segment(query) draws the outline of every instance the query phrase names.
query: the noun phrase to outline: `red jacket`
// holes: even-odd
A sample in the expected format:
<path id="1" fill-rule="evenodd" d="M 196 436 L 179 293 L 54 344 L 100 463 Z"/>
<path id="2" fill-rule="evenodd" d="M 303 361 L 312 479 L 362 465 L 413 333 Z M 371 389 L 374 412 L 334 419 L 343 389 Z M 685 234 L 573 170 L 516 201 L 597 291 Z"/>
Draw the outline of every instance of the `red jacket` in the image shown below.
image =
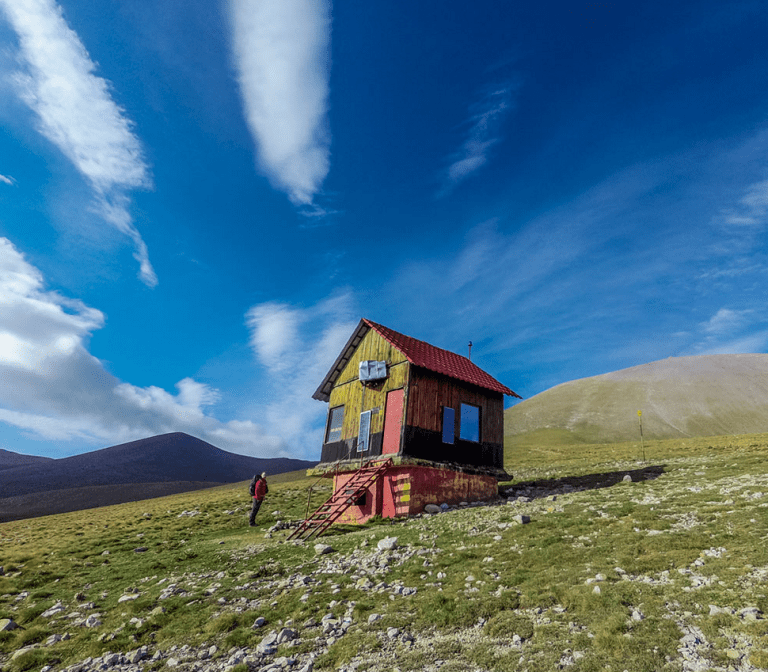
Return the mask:
<path id="1" fill-rule="evenodd" d="M 263 499 L 266 494 L 267 494 L 268 490 L 267 484 L 265 480 L 260 478 L 256 481 L 253 498 L 259 500 Z"/>

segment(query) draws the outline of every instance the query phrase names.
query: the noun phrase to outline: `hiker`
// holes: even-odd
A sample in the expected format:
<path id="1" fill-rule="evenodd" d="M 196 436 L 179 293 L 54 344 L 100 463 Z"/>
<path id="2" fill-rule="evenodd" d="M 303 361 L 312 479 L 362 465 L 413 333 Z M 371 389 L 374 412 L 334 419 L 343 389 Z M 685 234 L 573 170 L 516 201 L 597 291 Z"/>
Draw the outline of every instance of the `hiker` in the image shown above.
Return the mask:
<path id="1" fill-rule="evenodd" d="M 260 476 L 254 475 L 249 487 L 249 491 L 253 499 L 252 507 L 249 520 L 250 527 L 256 526 L 254 521 L 257 514 L 263 501 L 264 497 L 268 492 L 268 486 L 266 480 L 266 472 L 263 472 Z"/>

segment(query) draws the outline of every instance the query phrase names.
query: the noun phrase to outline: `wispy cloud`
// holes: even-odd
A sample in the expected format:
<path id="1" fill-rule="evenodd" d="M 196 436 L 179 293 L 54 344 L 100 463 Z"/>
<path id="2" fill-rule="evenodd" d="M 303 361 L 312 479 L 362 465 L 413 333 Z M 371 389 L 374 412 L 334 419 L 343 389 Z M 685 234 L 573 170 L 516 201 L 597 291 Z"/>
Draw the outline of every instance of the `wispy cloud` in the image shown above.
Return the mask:
<path id="1" fill-rule="evenodd" d="M 766 223 L 766 215 L 768 215 L 768 180 L 755 183 L 748 187 L 736 207 L 724 210 L 720 215 L 720 221 L 725 225 L 733 227 L 764 227 Z"/>
<path id="2" fill-rule="evenodd" d="M 512 97 L 515 87 L 508 84 L 493 89 L 471 108 L 468 122 L 469 128 L 466 138 L 459 151 L 450 157 L 451 162 L 444 175 L 442 189 L 438 195 L 443 196 L 448 194 L 458 185 L 480 169 L 487 163 L 490 150 L 501 139 L 500 126 L 514 104 Z"/>
<path id="3" fill-rule="evenodd" d="M 0 0 L 0 8 L 18 36 L 21 68 L 14 78 L 21 98 L 37 116 L 40 132 L 60 150 L 89 182 L 95 193 L 95 210 L 107 221 L 133 240 L 135 248 L 134 256 L 141 263 L 139 276 L 146 285 L 157 285 L 157 278 L 149 260 L 146 248 L 129 214 L 130 200 L 126 195 L 127 190 L 149 186 L 150 180 L 140 141 L 132 132 L 131 123 L 111 96 L 109 83 L 95 74 L 96 67 L 78 36 L 67 24 L 61 8 L 52 0 Z"/>
<path id="4" fill-rule="evenodd" d="M 300 206 L 311 206 L 328 172 L 330 137 L 327 118 L 329 89 L 331 13 L 330 3 L 326 0 L 229 0 L 229 11 L 232 33 L 232 48 L 247 122 L 256 145 L 259 165 L 275 187 L 286 192 L 293 203 Z"/>
<path id="5" fill-rule="evenodd" d="M 16 181 L 11 177 L 0 174 L 0 182 L 1 182 L 8 185 L 12 185 L 16 184 Z"/>
<path id="6" fill-rule="evenodd" d="M 354 298 L 350 291 L 343 291 L 310 307 L 300 307 L 282 303 L 271 302 L 253 306 L 245 317 L 251 336 L 250 343 L 257 360 L 268 372 L 269 387 L 265 405 L 259 408 L 264 415 L 270 433 L 279 433 L 293 446 L 302 447 L 308 456 L 315 456 L 321 444 L 321 429 L 328 406 L 313 399 L 312 395 L 333 363 L 358 322 L 358 317 L 353 313 Z"/>
<path id="7" fill-rule="evenodd" d="M 708 320 L 700 325 L 703 331 L 708 334 L 718 335 L 729 335 L 739 331 L 747 321 L 750 314 L 755 311 L 749 310 L 733 310 L 725 308 L 721 308 Z"/>
<path id="8" fill-rule="evenodd" d="M 89 354 L 87 345 L 91 334 L 104 326 L 104 316 L 99 310 L 45 289 L 43 276 L 6 238 L 0 238 L 0 381 L 0 421 L 21 429 L 34 437 L 57 441 L 77 440 L 104 446 L 173 431 L 184 431 L 230 451 L 266 457 L 289 453 L 287 444 L 278 436 L 270 436 L 257 424 L 249 420 L 219 421 L 208 410 L 219 401 L 219 391 L 188 376 L 177 383 L 175 394 L 156 386 L 139 387 L 116 378 L 106 371 L 101 361 Z"/>

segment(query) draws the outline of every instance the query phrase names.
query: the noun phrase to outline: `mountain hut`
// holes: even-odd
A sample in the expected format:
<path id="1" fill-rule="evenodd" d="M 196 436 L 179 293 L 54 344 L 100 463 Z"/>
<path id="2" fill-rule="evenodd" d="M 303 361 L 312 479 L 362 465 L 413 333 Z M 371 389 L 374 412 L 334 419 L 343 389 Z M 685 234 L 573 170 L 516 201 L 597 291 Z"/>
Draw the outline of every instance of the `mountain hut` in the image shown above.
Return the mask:
<path id="1" fill-rule="evenodd" d="M 330 403 L 320 463 L 312 472 L 334 478 L 334 496 L 325 504 L 325 517 L 333 522 L 362 523 L 374 516 L 392 517 L 421 513 L 427 504 L 452 504 L 490 499 L 498 494 L 498 481 L 512 478 L 503 469 L 503 396 L 521 397 L 466 358 L 403 334 L 363 318 L 312 397 Z"/>

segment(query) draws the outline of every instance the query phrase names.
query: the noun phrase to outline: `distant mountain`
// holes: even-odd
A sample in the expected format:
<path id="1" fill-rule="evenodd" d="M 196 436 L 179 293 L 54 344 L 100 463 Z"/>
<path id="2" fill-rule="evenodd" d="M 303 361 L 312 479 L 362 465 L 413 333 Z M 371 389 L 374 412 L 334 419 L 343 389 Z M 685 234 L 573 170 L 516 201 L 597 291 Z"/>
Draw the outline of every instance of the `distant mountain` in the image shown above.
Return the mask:
<path id="1" fill-rule="evenodd" d="M 226 452 L 204 441 L 183 433 L 169 433 L 61 459 L 32 458 L 4 451 L 0 458 L 0 521 L 23 517 L 17 509 L 34 499 L 38 504 L 33 508 L 40 510 L 39 501 L 49 498 L 59 500 L 52 511 L 45 508 L 32 516 L 141 499 L 143 490 L 151 497 L 194 489 L 247 480 L 255 474 L 266 471 L 268 475 L 311 468 L 316 462 L 285 458 L 256 458 Z M 67 491 L 79 490 L 78 501 L 85 501 L 89 505 L 62 508 L 61 500 L 67 501 Z M 90 499 L 82 497 L 82 492 L 91 493 Z"/>
<path id="2" fill-rule="evenodd" d="M 44 457 L 21 454 L 16 453 L 2 449 L 0 449 L 0 471 L 10 468 L 43 463 L 49 461 L 53 459 Z"/>
<path id="3" fill-rule="evenodd" d="M 671 358 L 610 373 L 561 384 L 505 410 L 505 434 L 509 441 L 519 443 L 527 438 L 562 442 L 610 442 L 640 439 L 638 410 L 642 411 L 643 434 L 645 438 L 667 438 L 768 432 L 768 354 L 736 354 Z"/>

